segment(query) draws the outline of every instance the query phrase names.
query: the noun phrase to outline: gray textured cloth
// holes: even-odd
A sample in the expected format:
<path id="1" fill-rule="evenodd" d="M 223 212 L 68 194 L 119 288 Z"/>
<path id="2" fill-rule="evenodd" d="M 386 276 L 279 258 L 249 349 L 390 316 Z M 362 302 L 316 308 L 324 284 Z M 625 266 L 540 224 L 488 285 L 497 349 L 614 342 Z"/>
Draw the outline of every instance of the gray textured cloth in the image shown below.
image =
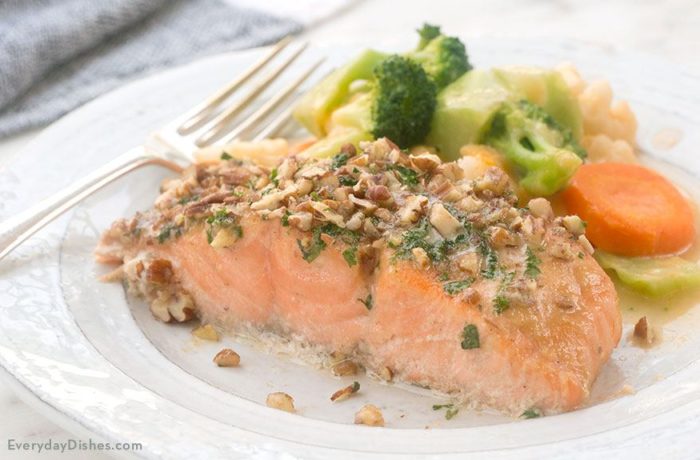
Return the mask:
<path id="1" fill-rule="evenodd" d="M 238 49 L 266 44 L 299 30 L 301 26 L 293 21 L 211 0 L 0 0 L 0 137 L 50 122 L 81 104 L 139 74 L 191 60 L 196 57 L 225 50 Z"/>

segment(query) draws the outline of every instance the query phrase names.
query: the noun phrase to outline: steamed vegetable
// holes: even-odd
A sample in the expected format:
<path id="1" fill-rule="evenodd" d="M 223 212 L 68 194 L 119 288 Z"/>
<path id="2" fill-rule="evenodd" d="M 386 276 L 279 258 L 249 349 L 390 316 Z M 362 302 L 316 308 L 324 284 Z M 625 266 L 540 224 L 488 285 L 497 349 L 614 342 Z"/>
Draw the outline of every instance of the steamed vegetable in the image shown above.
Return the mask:
<path id="1" fill-rule="evenodd" d="M 428 132 L 436 101 L 436 87 L 419 64 L 405 57 L 393 55 L 379 62 L 374 68 L 371 79 L 366 81 L 351 97 L 349 101 L 335 110 L 330 117 L 330 131 L 327 137 L 306 151 L 305 155 L 325 157 L 335 155 L 339 150 L 339 146 L 347 142 L 356 143 L 360 140 L 387 137 L 401 147 L 406 147 L 419 143 Z"/>
<path id="2" fill-rule="evenodd" d="M 528 101 L 522 100 L 516 103 L 504 103 L 495 114 L 490 127 L 484 138 L 484 142 L 497 149 L 515 169 L 520 178 L 520 184 L 527 193 L 537 196 L 548 196 L 563 188 L 582 163 L 582 150 L 574 140 L 569 130 L 562 127 L 540 107 Z"/>
<path id="3" fill-rule="evenodd" d="M 666 296 L 682 290 L 700 287 L 700 266 L 676 256 L 658 258 L 633 258 L 617 256 L 597 250 L 594 257 L 604 269 L 614 271 L 620 280 L 634 290 L 645 295 L 655 297 Z"/>
<path id="4" fill-rule="evenodd" d="M 428 133 L 435 107 L 438 88 L 450 83 L 471 68 L 463 44 L 456 38 L 443 35 L 437 26 L 426 25 L 418 31 L 421 38 L 418 47 L 405 55 L 390 55 L 368 50 L 349 63 L 332 73 L 303 97 L 294 110 L 294 117 L 313 134 L 319 138 L 319 142 L 303 153 L 308 156 L 330 156 L 337 153 L 340 146 L 348 141 L 357 145 L 358 141 L 387 137 L 403 149 L 422 142 Z"/>
<path id="5" fill-rule="evenodd" d="M 629 256 L 648 256 L 675 253 L 689 246 L 695 238 L 695 227 L 692 208 L 684 196 L 666 178 L 651 170 L 639 165 L 623 163 L 600 163 L 584 165 L 579 169 L 562 195 L 567 211 L 581 217 L 588 224 L 586 234 L 589 240 L 598 248 L 615 254 Z"/>
<path id="6" fill-rule="evenodd" d="M 351 84 L 356 81 L 367 80 L 372 78 L 374 68 L 380 62 L 387 58 L 386 54 L 371 50 L 366 50 L 353 60 L 334 71 L 303 96 L 294 109 L 293 114 L 294 118 L 314 135 L 318 137 L 323 137 L 328 134 L 327 124 L 333 111 L 345 102 L 349 96 Z"/>
<path id="7" fill-rule="evenodd" d="M 493 72 L 496 77 L 510 92 L 539 106 L 561 126 L 571 133 L 573 140 L 580 141 L 583 133 L 582 116 L 578 102 L 559 72 L 554 70 L 523 66 L 511 66 L 507 67 L 494 68 Z"/>
<path id="8" fill-rule="evenodd" d="M 465 145 L 479 143 L 490 124 L 494 115 L 503 102 L 514 99 L 512 95 L 497 79 L 491 71 L 477 69 L 469 72 L 445 88 L 438 94 L 437 105 L 432 122 L 431 130 L 426 140 L 427 144 L 435 146 L 444 160 L 457 160 L 460 156 L 460 148 Z"/>
<path id="9" fill-rule="evenodd" d="M 570 138 L 569 144 L 577 143 L 582 131 L 582 125 L 579 105 L 559 73 L 553 70 L 523 67 L 507 67 L 488 70 L 472 70 L 449 85 L 440 92 L 427 143 L 436 146 L 444 159 L 451 160 L 459 158 L 459 149 L 466 144 L 481 143 L 496 113 L 503 107 L 503 103 L 527 100 L 542 108 L 556 123 L 565 136 Z M 580 155 L 584 153 L 580 147 L 576 147 L 576 152 Z"/>
<path id="10" fill-rule="evenodd" d="M 421 64 L 438 88 L 442 88 L 451 83 L 471 69 L 464 44 L 458 38 L 444 35 L 438 27 L 426 23 L 418 32 L 421 38 L 416 50 L 405 55 Z"/>

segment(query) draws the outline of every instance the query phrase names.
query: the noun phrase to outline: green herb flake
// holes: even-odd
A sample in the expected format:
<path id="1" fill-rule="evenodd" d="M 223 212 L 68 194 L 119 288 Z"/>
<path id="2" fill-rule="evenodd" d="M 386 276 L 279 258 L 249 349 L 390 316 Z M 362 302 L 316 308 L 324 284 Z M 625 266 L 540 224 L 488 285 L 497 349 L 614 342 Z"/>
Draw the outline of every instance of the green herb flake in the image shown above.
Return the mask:
<path id="1" fill-rule="evenodd" d="M 467 279 L 451 281 L 447 282 L 443 284 L 443 291 L 450 295 L 455 295 L 469 287 L 474 281 L 472 278 L 467 278 Z"/>
<path id="2" fill-rule="evenodd" d="M 328 246 L 321 238 L 322 233 L 338 239 L 351 246 L 356 246 L 359 241 L 359 235 L 355 232 L 345 229 L 329 223 L 324 225 L 313 230 L 311 240 L 306 247 L 300 240 L 297 240 L 298 247 L 300 248 L 303 257 L 307 262 L 311 262 L 318 257 L 323 250 Z"/>
<path id="3" fill-rule="evenodd" d="M 493 307 L 496 314 L 501 314 L 510 307 L 510 303 L 506 297 L 502 293 L 498 293 L 500 294 L 496 295 L 493 301 Z"/>
<path id="4" fill-rule="evenodd" d="M 462 349 L 466 350 L 480 348 L 480 342 L 478 329 L 476 325 L 472 324 L 466 324 L 463 330 L 462 335 L 462 339 L 461 345 Z"/>
<path id="5" fill-rule="evenodd" d="M 354 177 L 350 176 L 343 175 L 338 177 L 339 183 L 343 186 L 352 186 L 356 185 L 358 181 Z"/>
<path id="6" fill-rule="evenodd" d="M 288 227 L 289 225 L 289 219 L 290 213 L 289 211 L 285 211 L 285 212 L 281 218 L 281 225 L 284 227 Z"/>
<path id="7" fill-rule="evenodd" d="M 231 160 L 233 157 L 229 154 L 227 152 L 223 152 L 220 157 L 221 160 Z"/>
<path id="8" fill-rule="evenodd" d="M 171 224 L 165 224 L 161 229 L 157 237 L 159 244 L 163 244 L 166 240 L 170 238 L 172 235 L 171 235 L 175 229 L 175 227 Z"/>
<path id="9" fill-rule="evenodd" d="M 486 240 L 486 238 L 482 236 L 478 246 L 479 251 L 486 261 L 485 266 L 481 273 L 484 278 L 491 279 L 495 278 L 497 274 L 498 270 L 498 256 L 495 250 L 490 246 Z"/>
<path id="10" fill-rule="evenodd" d="M 537 277 L 541 272 L 539 266 L 541 261 L 533 252 L 530 247 L 527 247 L 526 252 L 526 262 L 525 275 L 533 279 Z"/>
<path id="11" fill-rule="evenodd" d="M 311 199 L 314 201 L 321 201 L 321 197 L 319 195 L 316 191 L 312 191 L 310 194 Z"/>
<path id="12" fill-rule="evenodd" d="M 190 196 L 185 196 L 179 199 L 178 202 L 180 205 L 184 205 L 193 201 L 199 198 L 199 196 L 197 195 L 188 195 Z"/>
<path id="13" fill-rule="evenodd" d="M 423 218 L 417 225 L 404 232 L 402 236 L 402 241 L 397 250 L 396 257 L 403 259 L 408 259 L 413 256 L 412 249 L 419 248 L 423 248 L 432 262 L 439 262 L 443 260 L 447 257 L 447 251 L 451 245 L 445 240 L 441 240 L 435 243 L 431 243 L 428 238 L 430 233 L 430 225 L 427 219 Z"/>
<path id="14" fill-rule="evenodd" d="M 447 408 L 446 412 L 445 413 L 445 418 L 448 420 L 450 420 L 458 414 L 459 410 L 458 408 L 453 406 L 454 407 Z"/>
<path id="15" fill-rule="evenodd" d="M 538 410 L 534 408 L 530 408 L 525 411 L 521 414 L 521 417 L 527 419 L 532 419 L 541 417 L 542 415 Z"/>
<path id="16" fill-rule="evenodd" d="M 431 407 L 435 411 L 445 408 L 453 407 L 455 405 L 451 404 L 435 404 Z"/>
<path id="17" fill-rule="evenodd" d="M 272 184 L 276 187 L 280 186 L 279 185 L 278 174 L 278 169 L 274 167 L 270 173 L 270 174 L 269 178 Z"/>
<path id="18" fill-rule="evenodd" d="M 357 248 L 355 245 L 344 250 L 342 254 L 345 260 L 348 264 L 351 267 L 355 265 L 357 265 Z"/>
<path id="19" fill-rule="evenodd" d="M 317 258 L 326 247 L 326 243 L 320 238 L 320 232 L 314 232 L 311 241 L 307 247 L 302 244 L 301 240 L 297 239 L 297 243 L 300 250 L 302 254 L 303 259 L 307 262 L 311 262 Z"/>
<path id="20" fill-rule="evenodd" d="M 206 219 L 206 222 L 211 225 L 224 225 L 233 223 L 233 218 L 229 214 L 229 212 L 225 209 L 220 209 Z"/>
<path id="21" fill-rule="evenodd" d="M 365 299 L 362 299 L 358 298 L 357 300 L 364 304 L 367 309 L 367 310 L 371 310 L 373 306 L 373 300 L 372 293 L 369 293 Z"/>
<path id="22" fill-rule="evenodd" d="M 419 182 L 418 177 L 418 173 L 412 169 L 401 165 L 396 164 L 392 168 L 398 173 L 399 179 L 403 184 L 410 187 L 418 185 Z"/>
<path id="23" fill-rule="evenodd" d="M 578 256 L 579 259 L 584 259 L 585 256 L 583 252 L 579 252 L 577 256 Z"/>
<path id="24" fill-rule="evenodd" d="M 450 420 L 459 413 L 459 409 L 452 404 L 451 403 L 449 404 L 436 404 L 432 406 L 433 410 L 435 411 L 443 409 L 446 409 L 445 416 L 446 420 Z"/>
<path id="25" fill-rule="evenodd" d="M 331 164 L 331 169 L 335 170 L 345 165 L 350 157 L 349 154 L 343 152 L 333 157 Z"/>

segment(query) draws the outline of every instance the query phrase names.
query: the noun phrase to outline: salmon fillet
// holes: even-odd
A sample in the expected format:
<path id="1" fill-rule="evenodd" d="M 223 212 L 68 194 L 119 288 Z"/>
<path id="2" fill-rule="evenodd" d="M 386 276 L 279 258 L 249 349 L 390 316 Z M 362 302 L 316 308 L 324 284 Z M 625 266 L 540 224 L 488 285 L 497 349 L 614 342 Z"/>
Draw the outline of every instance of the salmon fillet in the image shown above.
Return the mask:
<path id="1" fill-rule="evenodd" d="M 311 161 L 289 156 L 273 171 L 231 159 L 193 166 L 180 177 L 166 182 L 153 209 L 116 222 L 103 236 L 96 253 L 99 262 L 119 264 L 111 278 L 123 278 L 133 293 L 146 297 L 155 316 L 164 321 L 185 321 L 196 317 L 227 332 L 250 331 L 270 332 L 329 353 L 348 355 L 375 374 L 447 393 L 473 406 L 494 408 L 517 416 L 528 408 L 551 414 L 582 406 L 598 373 L 620 339 L 621 321 L 616 293 L 610 279 L 590 255 L 591 248 L 572 219 L 555 218 L 545 199 L 533 200 L 528 209 L 519 207 L 509 177 L 497 167 L 472 180 L 457 163 L 443 163 L 433 154 L 407 155 L 385 139 L 364 145 L 360 153 L 348 145 L 335 159 Z"/>

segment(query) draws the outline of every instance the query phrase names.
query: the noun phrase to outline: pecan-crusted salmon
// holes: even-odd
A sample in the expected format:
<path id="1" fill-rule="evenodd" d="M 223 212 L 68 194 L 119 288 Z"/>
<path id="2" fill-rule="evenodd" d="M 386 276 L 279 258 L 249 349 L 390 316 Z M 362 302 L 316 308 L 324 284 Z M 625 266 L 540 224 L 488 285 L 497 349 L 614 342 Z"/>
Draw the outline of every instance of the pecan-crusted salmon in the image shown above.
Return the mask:
<path id="1" fill-rule="evenodd" d="M 554 218 L 547 200 L 533 199 L 527 208 L 520 208 L 508 175 L 494 167 L 474 179 L 457 163 L 443 163 L 434 154 L 409 155 L 383 139 L 364 145 L 361 153 L 349 146 L 331 160 L 311 160 L 289 157 L 273 170 L 231 159 L 193 166 L 180 177 L 165 183 L 153 209 L 116 223 L 104 235 L 96 253 L 99 261 L 120 264 L 115 274 L 124 278 L 132 291 L 146 297 L 155 316 L 164 321 L 185 321 L 196 316 L 227 331 L 257 329 L 315 345 L 326 352 L 347 354 L 378 375 L 440 390 L 474 405 L 492 407 L 515 415 L 532 408 L 548 413 L 570 410 L 583 404 L 596 377 L 619 340 L 622 326 L 613 283 L 590 255 L 591 248 L 576 217 Z"/>

